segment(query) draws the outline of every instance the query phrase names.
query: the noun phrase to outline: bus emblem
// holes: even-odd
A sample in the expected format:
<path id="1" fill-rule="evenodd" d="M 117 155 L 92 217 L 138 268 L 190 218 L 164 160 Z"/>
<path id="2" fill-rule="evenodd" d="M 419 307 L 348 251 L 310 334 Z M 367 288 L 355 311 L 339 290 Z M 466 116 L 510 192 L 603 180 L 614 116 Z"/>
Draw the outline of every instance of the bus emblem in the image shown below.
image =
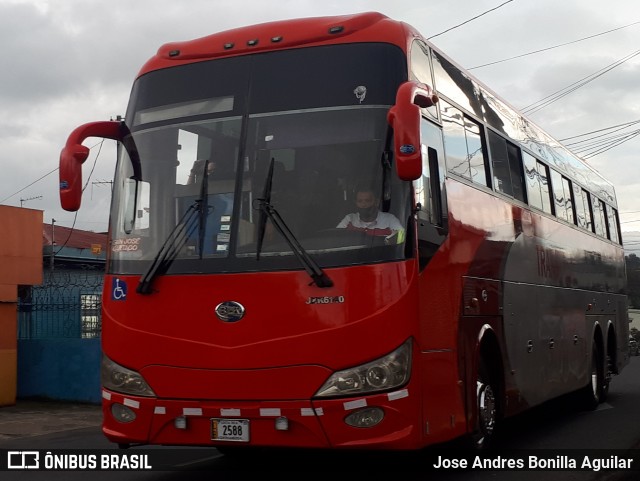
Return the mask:
<path id="1" fill-rule="evenodd" d="M 411 154 L 415 153 L 416 150 L 414 146 L 410 144 L 405 144 L 400 146 L 400 152 L 403 154 Z"/>
<path id="2" fill-rule="evenodd" d="M 233 301 L 225 301 L 217 305 L 215 309 L 216 314 L 218 318 L 224 322 L 236 322 L 240 320 L 244 315 L 245 309 L 243 305 L 237 302 Z"/>
<path id="3" fill-rule="evenodd" d="M 363 102 L 366 96 L 367 92 L 367 88 L 365 86 L 359 85 L 361 86 L 356 87 L 353 92 L 355 95 L 357 99 L 361 103 Z"/>

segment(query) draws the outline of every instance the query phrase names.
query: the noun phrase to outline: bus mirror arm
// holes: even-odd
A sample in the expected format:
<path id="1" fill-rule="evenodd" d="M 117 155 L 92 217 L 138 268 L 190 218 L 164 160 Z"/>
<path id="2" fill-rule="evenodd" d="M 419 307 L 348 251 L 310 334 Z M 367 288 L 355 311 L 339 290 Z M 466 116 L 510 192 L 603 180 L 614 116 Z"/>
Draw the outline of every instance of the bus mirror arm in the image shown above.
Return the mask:
<path id="1" fill-rule="evenodd" d="M 422 174 L 422 162 L 420 126 L 421 114 L 420 109 L 431 107 L 438 101 L 438 97 L 428 85 L 409 80 L 399 86 L 396 96 L 396 103 L 389 111 L 387 117 L 388 122 L 394 131 L 394 154 L 396 161 L 396 168 L 399 178 L 409 181 L 418 179 Z"/>
<path id="2" fill-rule="evenodd" d="M 101 121 L 84 124 L 76 128 L 69 136 L 65 145 L 60 154 L 59 176 L 60 184 L 60 198 L 62 209 L 73 212 L 80 208 L 82 192 L 82 165 L 88 157 L 90 149 L 81 143 L 88 137 L 99 137 L 121 141 L 123 137 L 123 123 L 119 121 Z"/>

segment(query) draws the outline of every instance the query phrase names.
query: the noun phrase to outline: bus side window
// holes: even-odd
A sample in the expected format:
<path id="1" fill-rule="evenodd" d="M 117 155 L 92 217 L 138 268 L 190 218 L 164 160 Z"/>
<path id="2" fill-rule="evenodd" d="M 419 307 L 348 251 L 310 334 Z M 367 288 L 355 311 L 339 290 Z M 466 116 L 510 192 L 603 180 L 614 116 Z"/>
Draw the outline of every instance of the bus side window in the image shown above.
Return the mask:
<path id="1" fill-rule="evenodd" d="M 557 217 L 573 224 L 574 222 L 573 204 L 572 197 L 572 190 L 570 181 L 555 170 L 551 169 L 551 179 L 553 195 L 555 206 L 555 212 Z"/>
<path id="2" fill-rule="evenodd" d="M 410 74 L 411 78 L 432 87 L 434 86 L 430 57 L 428 47 L 422 42 L 417 40 L 412 43 L 410 58 Z M 430 107 L 421 109 L 423 115 L 426 114 L 432 118 L 438 120 L 438 115 L 437 108 L 438 104 L 436 103 Z"/>
<path id="3" fill-rule="evenodd" d="M 606 204 L 606 208 L 609 230 L 610 236 L 610 240 L 618 244 L 621 244 L 621 240 L 619 235 L 618 216 L 616 209 Z"/>
<path id="4" fill-rule="evenodd" d="M 484 186 L 490 186 L 485 158 L 485 146 L 483 142 L 483 129 L 480 124 L 463 114 L 460 110 L 441 100 L 440 105 L 443 124 L 443 130 L 446 153 L 447 166 L 449 171 Z"/>
<path id="5" fill-rule="evenodd" d="M 582 188 L 582 195 L 581 195 L 585 209 L 585 215 L 586 219 L 585 226 L 586 229 L 591 232 L 595 232 L 594 228 L 593 217 L 593 210 L 591 204 L 590 193 Z"/>
<path id="6" fill-rule="evenodd" d="M 549 175 L 547 166 L 526 152 L 522 152 L 523 161 L 527 188 L 527 198 L 530 205 L 550 214 L 552 213 L 551 202 L 548 181 Z"/>
<path id="7" fill-rule="evenodd" d="M 576 213 L 576 224 L 580 227 L 587 230 L 591 231 L 591 218 L 588 201 L 586 195 L 585 197 L 586 192 L 577 184 L 573 183 L 573 189 Z"/>
<path id="8" fill-rule="evenodd" d="M 597 235 L 607 239 L 606 224 L 604 209 L 604 203 L 599 199 L 592 194 L 591 193 L 593 216 L 594 226 L 594 230 Z"/>
<path id="9" fill-rule="evenodd" d="M 525 198 L 524 181 L 520 149 L 489 129 L 488 133 L 491 163 L 493 168 L 494 184 L 496 190 L 525 203 Z"/>

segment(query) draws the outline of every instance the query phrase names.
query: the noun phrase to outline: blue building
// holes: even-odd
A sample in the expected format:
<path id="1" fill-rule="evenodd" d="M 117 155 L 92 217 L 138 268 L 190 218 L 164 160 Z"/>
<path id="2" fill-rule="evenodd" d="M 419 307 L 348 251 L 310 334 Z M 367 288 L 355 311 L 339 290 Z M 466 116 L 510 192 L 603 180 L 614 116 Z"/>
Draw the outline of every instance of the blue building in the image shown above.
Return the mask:
<path id="1" fill-rule="evenodd" d="M 107 235 L 48 224 L 44 224 L 42 233 L 43 273 L 43 284 L 36 286 L 20 286 L 18 290 L 18 398 L 41 397 L 64 400 L 90 402 L 100 402 L 101 316 L 101 300 L 107 244 Z"/>

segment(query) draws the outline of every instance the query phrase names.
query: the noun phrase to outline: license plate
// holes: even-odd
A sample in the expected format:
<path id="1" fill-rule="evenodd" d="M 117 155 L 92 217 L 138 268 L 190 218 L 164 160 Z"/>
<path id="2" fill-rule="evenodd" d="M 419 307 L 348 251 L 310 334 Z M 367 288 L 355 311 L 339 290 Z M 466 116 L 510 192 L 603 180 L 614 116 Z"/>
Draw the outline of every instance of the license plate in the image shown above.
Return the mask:
<path id="1" fill-rule="evenodd" d="M 211 420 L 211 440 L 216 441 L 250 442 L 250 424 L 248 419 L 237 419 L 215 418 Z"/>

